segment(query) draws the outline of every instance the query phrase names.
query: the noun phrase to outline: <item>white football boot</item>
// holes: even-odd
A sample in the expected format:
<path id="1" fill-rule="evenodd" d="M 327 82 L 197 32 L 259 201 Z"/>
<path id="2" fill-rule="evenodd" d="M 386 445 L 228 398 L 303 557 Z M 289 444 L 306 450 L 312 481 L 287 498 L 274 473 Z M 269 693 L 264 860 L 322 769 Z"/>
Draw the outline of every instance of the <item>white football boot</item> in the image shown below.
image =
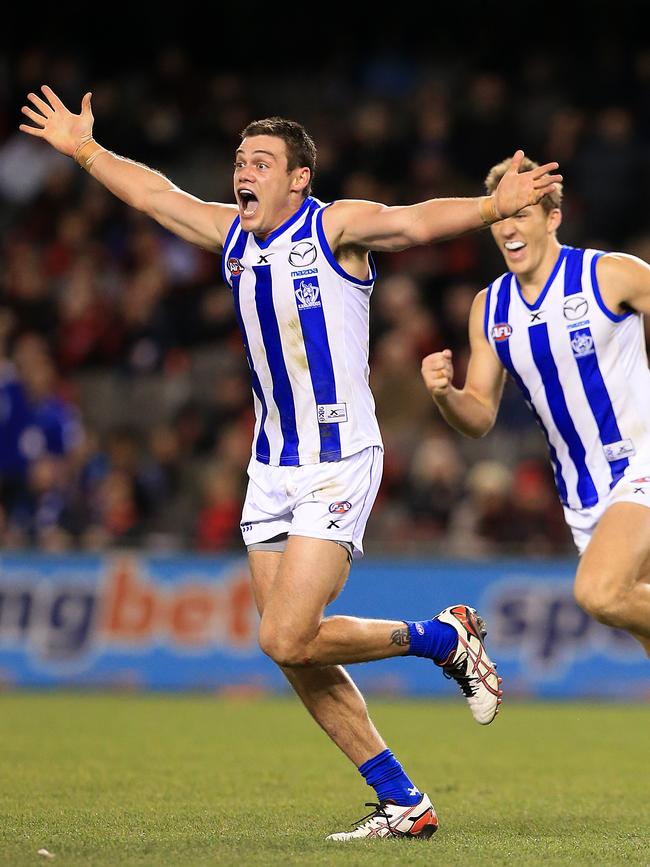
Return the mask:
<path id="1" fill-rule="evenodd" d="M 497 674 L 496 667 L 487 655 L 483 642 L 487 632 L 484 621 L 473 608 L 463 605 L 456 605 L 444 609 L 435 619 L 452 626 L 458 632 L 458 643 L 456 648 L 441 666 L 446 677 L 456 680 L 468 703 L 474 719 L 481 725 L 486 725 L 492 722 L 498 712 L 501 701 L 502 691 L 499 686 L 502 680 Z"/>
<path id="2" fill-rule="evenodd" d="M 428 839 L 438 830 L 438 821 L 435 810 L 428 796 L 425 793 L 417 804 L 410 806 L 399 806 L 389 801 L 378 803 L 366 803 L 375 809 L 357 822 L 358 826 L 354 831 L 335 833 L 327 836 L 325 840 L 344 841 L 360 839 L 392 837 L 414 839 Z"/>

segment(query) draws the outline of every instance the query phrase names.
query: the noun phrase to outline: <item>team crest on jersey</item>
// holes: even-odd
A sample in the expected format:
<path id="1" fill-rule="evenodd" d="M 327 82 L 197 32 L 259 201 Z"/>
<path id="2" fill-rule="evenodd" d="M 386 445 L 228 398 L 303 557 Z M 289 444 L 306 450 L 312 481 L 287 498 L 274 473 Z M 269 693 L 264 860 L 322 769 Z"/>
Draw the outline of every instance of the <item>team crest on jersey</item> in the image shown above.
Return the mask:
<path id="1" fill-rule="evenodd" d="M 311 309 L 321 307 L 320 294 L 320 290 L 317 277 L 310 277 L 306 279 L 294 279 L 294 291 L 297 301 L 297 305 L 299 310 Z"/>
<path id="2" fill-rule="evenodd" d="M 595 351 L 593 338 L 587 331 L 579 331 L 574 333 L 570 341 L 574 357 L 579 358 L 593 354 Z"/>
<path id="3" fill-rule="evenodd" d="M 244 267 L 239 259 L 235 257 L 230 257 L 227 261 L 226 265 L 229 272 L 234 276 L 238 276 L 244 271 Z"/>
<path id="4" fill-rule="evenodd" d="M 349 501 L 339 501 L 329 504 L 329 512 L 337 514 L 343 514 L 350 510 L 353 507 Z"/>
<path id="5" fill-rule="evenodd" d="M 502 342 L 506 340 L 511 336 L 513 329 L 509 323 L 495 323 L 493 326 L 491 331 L 492 337 L 496 342 Z"/>

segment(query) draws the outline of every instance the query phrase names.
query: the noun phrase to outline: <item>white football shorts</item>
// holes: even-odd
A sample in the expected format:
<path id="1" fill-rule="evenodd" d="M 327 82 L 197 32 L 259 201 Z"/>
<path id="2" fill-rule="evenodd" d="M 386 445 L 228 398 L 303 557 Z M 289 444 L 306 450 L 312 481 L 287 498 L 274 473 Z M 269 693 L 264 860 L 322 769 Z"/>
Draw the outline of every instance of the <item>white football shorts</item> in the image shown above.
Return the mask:
<path id="1" fill-rule="evenodd" d="M 354 559 L 363 557 L 363 534 L 380 485 L 383 469 L 383 449 L 378 446 L 370 446 L 338 461 L 298 466 L 279 467 L 262 464 L 253 457 L 248 466 L 249 481 L 242 513 L 241 528 L 243 540 L 247 546 L 269 540 L 282 534 L 305 536 L 351 544 Z"/>
<path id="2" fill-rule="evenodd" d="M 575 544 L 580 555 L 584 552 L 598 523 L 608 508 L 617 502 L 629 502 L 638 504 L 650 508 L 650 464 L 644 463 L 629 466 L 625 473 L 606 497 L 590 508 L 580 509 L 571 509 L 563 506 L 565 519 L 572 532 Z"/>

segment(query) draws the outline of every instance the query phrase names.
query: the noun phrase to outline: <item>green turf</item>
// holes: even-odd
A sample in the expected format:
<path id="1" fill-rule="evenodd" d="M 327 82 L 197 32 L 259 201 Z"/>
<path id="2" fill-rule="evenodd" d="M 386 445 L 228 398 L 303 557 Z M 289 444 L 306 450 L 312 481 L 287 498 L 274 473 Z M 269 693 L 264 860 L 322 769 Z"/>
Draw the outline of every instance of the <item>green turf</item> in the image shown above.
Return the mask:
<path id="1" fill-rule="evenodd" d="M 324 843 L 325 834 L 342 829 L 367 811 L 363 804 L 373 793 L 293 699 L 228 700 L 205 697 L 12 693 L 0 696 L 0 864 L 20 866 L 50 863 L 36 854 L 41 846 L 56 854 L 55 865 L 285 865 L 502 864 L 521 865 L 576 864 L 650 864 L 650 706 L 509 704 L 494 725 L 483 729 L 472 721 L 464 703 L 369 701 L 374 720 L 414 780 L 430 794 L 439 814 L 442 829 L 429 841 L 373 841 L 345 844 Z"/>

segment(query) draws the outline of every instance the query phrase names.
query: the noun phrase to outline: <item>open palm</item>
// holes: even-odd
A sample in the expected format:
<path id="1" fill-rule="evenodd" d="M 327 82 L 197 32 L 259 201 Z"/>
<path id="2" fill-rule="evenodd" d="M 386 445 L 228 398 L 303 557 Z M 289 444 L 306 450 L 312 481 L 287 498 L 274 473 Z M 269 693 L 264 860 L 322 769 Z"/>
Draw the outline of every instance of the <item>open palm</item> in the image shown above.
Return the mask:
<path id="1" fill-rule="evenodd" d="M 551 173 L 558 168 L 558 162 L 551 162 L 525 172 L 518 171 L 524 159 L 524 154 L 523 150 L 517 150 L 508 169 L 504 174 L 494 192 L 495 203 L 498 214 L 502 217 L 510 216 L 528 205 L 537 204 L 543 196 L 554 191 L 556 183 L 562 182 L 562 175 Z"/>
<path id="2" fill-rule="evenodd" d="M 43 85 L 41 89 L 48 101 L 33 93 L 28 93 L 28 98 L 39 111 L 27 106 L 22 107 L 22 112 L 38 126 L 23 124 L 19 125 L 20 130 L 33 136 L 44 139 L 53 147 L 67 156 L 73 156 L 78 146 L 91 137 L 94 120 L 91 108 L 91 93 L 86 93 L 82 101 L 80 114 L 75 114 L 69 111 L 60 99 L 49 86 Z"/>

